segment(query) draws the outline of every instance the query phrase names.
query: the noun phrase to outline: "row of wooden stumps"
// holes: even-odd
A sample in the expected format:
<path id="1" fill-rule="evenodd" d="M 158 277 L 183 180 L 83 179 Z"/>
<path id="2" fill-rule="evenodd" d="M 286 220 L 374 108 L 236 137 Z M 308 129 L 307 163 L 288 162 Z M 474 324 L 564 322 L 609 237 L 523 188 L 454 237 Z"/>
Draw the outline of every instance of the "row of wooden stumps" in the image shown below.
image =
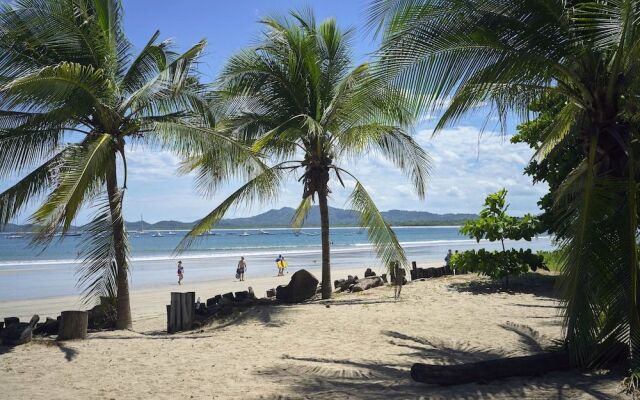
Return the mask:
<path id="1" fill-rule="evenodd" d="M 166 306 L 167 308 L 167 332 L 172 333 L 182 331 L 191 330 L 193 326 L 195 311 L 195 292 L 188 292 L 184 293 L 176 292 L 171 292 L 171 304 Z"/>
<path id="2" fill-rule="evenodd" d="M 466 273 L 466 271 L 457 270 L 453 270 L 447 266 L 442 267 L 422 268 L 418 268 L 416 261 L 412 261 L 412 268 L 410 272 L 411 276 L 411 280 L 415 280 L 425 278 L 433 278 L 456 274 L 457 275 Z"/>

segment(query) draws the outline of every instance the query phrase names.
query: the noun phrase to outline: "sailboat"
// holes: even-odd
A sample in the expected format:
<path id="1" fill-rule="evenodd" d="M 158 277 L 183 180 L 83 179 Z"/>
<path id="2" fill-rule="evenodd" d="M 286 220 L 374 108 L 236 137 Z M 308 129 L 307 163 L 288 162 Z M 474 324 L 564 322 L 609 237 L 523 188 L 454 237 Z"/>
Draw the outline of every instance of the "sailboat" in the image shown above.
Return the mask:
<path id="1" fill-rule="evenodd" d="M 239 236 L 249 236 L 251 235 L 247 232 L 245 231 Z"/>
<path id="2" fill-rule="evenodd" d="M 176 235 L 175 230 L 174 232 L 175 228 L 175 224 L 172 224 L 172 230 L 171 230 L 167 232 L 166 231 L 166 235 L 172 236 Z"/>
<path id="3" fill-rule="evenodd" d="M 154 237 L 162 237 L 165 235 L 162 235 L 162 233 L 158 231 L 156 233 L 151 236 Z"/>
<path id="4" fill-rule="evenodd" d="M 260 234 L 266 235 L 270 235 L 271 233 L 266 231 L 262 229 L 259 230 Z"/>

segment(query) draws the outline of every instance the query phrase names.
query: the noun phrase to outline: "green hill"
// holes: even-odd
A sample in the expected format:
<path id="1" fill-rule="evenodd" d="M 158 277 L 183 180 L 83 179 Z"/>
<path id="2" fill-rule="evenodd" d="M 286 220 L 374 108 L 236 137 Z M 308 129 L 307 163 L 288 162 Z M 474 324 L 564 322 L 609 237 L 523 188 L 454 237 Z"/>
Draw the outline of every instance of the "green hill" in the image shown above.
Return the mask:
<path id="1" fill-rule="evenodd" d="M 415 226 L 460 225 L 466 220 L 477 218 L 476 214 L 438 214 L 420 211 L 390 210 L 382 213 L 388 223 L 395 226 Z M 289 227 L 295 210 L 289 207 L 278 208 L 250 217 L 242 218 L 224 219 L 216 226 L 220 228 L 252 228 Z M 169 220 L 153 223 L 134 221 L 125 222 L 128 231 L 137 231 L 142 227 L 145 231 L 162 230 L 181 230 L 190 229 L 196 222 L 185 222 Z M 358 226 L 358 215 L 356 211 L 329 207 L 331 226 Z M 320 225 L 320 218 L 318 206 L 313 206 L 305 222 L 305 227 L 316 227 Z M 34 230 L 32 225 L 22 225 L 8 224 L 3 230 L 7 232 L 26 231 Z M 79 226 L 78 230 L 83 230 L 83 226 Z"/>

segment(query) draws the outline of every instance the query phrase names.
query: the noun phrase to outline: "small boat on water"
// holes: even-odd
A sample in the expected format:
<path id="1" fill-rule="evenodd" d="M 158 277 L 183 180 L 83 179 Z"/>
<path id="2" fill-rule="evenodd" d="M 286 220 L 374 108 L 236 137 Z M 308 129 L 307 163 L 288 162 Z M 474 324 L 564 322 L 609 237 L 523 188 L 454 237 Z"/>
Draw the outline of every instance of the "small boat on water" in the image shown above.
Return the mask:
<path id="1" fill-rule="evenodd" d="M 176 235 L 176 233 L 172 231 L 170 231 L 165 234 L 172 236 Z"/>
<path id="2" fill-rule="evenodd" d="M 261 229 L 260 231 L 259 229 L 260 234 L 267 235 L 271 235 L 272 233 Z"/>
<path id="3" fill-rule="evenodd" d="M 25 237 L 22 235 L 16 234 L 12 234 L 5 237 L 8 239 L 19 239 Z"/>
<path id="4" fill-rule="evenodd" d="M 153 237 L 163 237 L 164 235 L 158 231 L 156 233 L 151 236 Z"/>
<path id="5" fill-rule="evenodd" d="M 239 235 L 241 236 L 249 236 L 251 235 L 247 232 L 245 231 L 241 234 Z"/>
<path id="6" fill-rule="evenodd" d="M 76 232 L 69 232 L 62 234 L 62 236 L 67 237 L 77 237 L 82 236 L 82 233 Z"/>

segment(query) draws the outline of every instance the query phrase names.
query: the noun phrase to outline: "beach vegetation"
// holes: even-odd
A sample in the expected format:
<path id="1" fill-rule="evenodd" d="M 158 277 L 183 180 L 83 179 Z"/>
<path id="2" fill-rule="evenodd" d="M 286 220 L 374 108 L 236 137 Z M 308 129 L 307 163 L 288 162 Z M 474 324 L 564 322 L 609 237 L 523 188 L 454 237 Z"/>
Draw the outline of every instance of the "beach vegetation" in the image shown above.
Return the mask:
<path id="1" fill-rule="evenodd" d="M 415 105 L 425 112 L 443 109 L 435 128 L 436 133 L 470 113 L 486 110 L 487 122 L 495 117 L 504 133 L 510 118 L 526 119 L 531 104 L 546 95 L 564 99 L 545 131 L 535 157 L 543 159 L 573 139 L 579 142 L 569 150 L 580 159 L 553 193 L 553 207 L 561 259 L 560 291 L 564 307 L 564 323 L 567 347 L 575 364 L 593 366 L 625 356 L 630 368 L 629 390 L 636 390 L 640 381 L 640 331 L 638 243 L 638 141 L 640 65 L 640 3 L 633 0 L 597 1 L 562 1 L 474 0 L 462 2 L 455 0 L 431 1 L 373 0 L 370 9 L 371 25 L 383 34 L 378 71 L 407 92 Z"/>
<path id="2" fill-rule="evenodd" d="M 254 174 L 249 180 L 198 222 L 180 245 L 183 249 L 202 233 L 214 227 L 231 207 L 246 206 L 255 203 L 275 202 L 282 193 L 282 185 L 288 179 L 297 179 L 302 187 L 302 197 L 291 222 L 294 227 L 301 227 L 313 203 L 317 202 L 320 213 L 322 253 L 322 298 L 330 298 L 332 290 L 330 273 L 329 202 L 332 191 L 339 187 L 350 189 L 349 206 L 358 213 L 358 223 L 368 229 L 368 237 L 384 265 L 396 261 L 406 266 L 407 260 L 395 234 L 378 209 L 364 184 L 357 179 L 355 170 L 346 170 L 345 165 L 369 157 L 383 157 L 405 173 L 419 197 L 424 198 L 430 159 L 420 145 L 410 135 L 416 112 L 408 106 L 404 91 L 395 89 L 371 74 L 371 66 L 367 63 L 354 65 L 350 54 L 354 30 L 342 30 L 332 17 L 317 24 L 312 11 L 291 12 L 289 17 L 268 17 L 260 20 L 264 30 L 257 45 L 243 50 L 229 59 L 216 83 L 217 106 L 225 111 L 225 116 L 219 121 L 218 128 L 251 145 L 253 150 L 267 158 L 269 167 Z M 204 177 L 213 172 L 204 158 L 197 155 L 185 160 L 185 169 Z"/>
<path id="3" fill-rule="evenodd" d="M 176 52 L 170 40 L 159 40 L 160 32 L 154 32 L 136 55 L 124 32 L 122 3 L 117 0 L 21 0 L 0 5 L 0 169 L 0 177 L 17 177 L 17 182 L 0 194 L 0 225 L 5 225 L 36 200 L 40 205 L 29 219 L 39 228 L 34 240 L 38 244 L 50 244 L 57 232 L 67 233 L 81 209 L 90 207 L 93 215 L 84 229 L 87 233 L 79 255 L 78 283 L 88 301 L 104 296 L 117 296 L 117 328 L 131 328 L 129 293 L 129 249 L 123 216 L 123 203 L 128 183 L 127 152 L 132 144 L 160 150 L 169 150 L 181 156 L 204 147 L 218 147 L 227 159 L 235 154 L 249 154 L 249 150 L 207 127 L 213 118 L 195 67 L 206 44 L 203 40 L 181 52 Z"/>
<path id="4" fill-rule="evenodd" d="M 566 178 L 579 164 L 583 157 L 580 151 L 575 150 L 580 147 L 580 136 L 574 133 L 569 134 L 543 157 L 533 157 L 524 170 L 525 174 L 531 177 L 534 184 L 542 183 L 547 185 L 548 190 L 537 203 L 542 212 L 538 217 L 542 225 L 541 229 L 557 237 L 564 231 L 561 226 L 566 220 L 561 218 L 562 210 L 554 206 L 554 199 Z M 511 137 L 511 143 L 527 143 L 535 152 L 539 151 L 545 142 L 545 136 L 567 100 L 556 92 L 550 92 L 531 102 L 528 106 L 528 110 L 535 118 L 530 119 L 518 125 L 516 134 Z"/>
<path id="5" fill-rule="evenodd" d="M 502 244 L 502 251 L 488 251 L 484 249 L 464 251 L 453 256 L 451 262 L 452 268 L 471 272 L 475 272 L 495 278 L 504 278 L 507 288 L 509 283 L 509 276 L 518 275 L 543 266 L 543 258 L 533 253 L 529 249 L 525 250 L 506 249 L 504 240 L 524 240 L 529 241 L 540 232 L 540 221 L 534 216 L 528 213 L 521 217 L 510 216 L 507 212 L 509 206 L 506 202 L 507 189 L 501 189 L 500 191 L 490 194 L 486 197 L 483 209 L 479 212 L 479 219 L 465 221 L 459 232 L 479 242 L 484 239 L 491 242 L 498 241 Z"/>

